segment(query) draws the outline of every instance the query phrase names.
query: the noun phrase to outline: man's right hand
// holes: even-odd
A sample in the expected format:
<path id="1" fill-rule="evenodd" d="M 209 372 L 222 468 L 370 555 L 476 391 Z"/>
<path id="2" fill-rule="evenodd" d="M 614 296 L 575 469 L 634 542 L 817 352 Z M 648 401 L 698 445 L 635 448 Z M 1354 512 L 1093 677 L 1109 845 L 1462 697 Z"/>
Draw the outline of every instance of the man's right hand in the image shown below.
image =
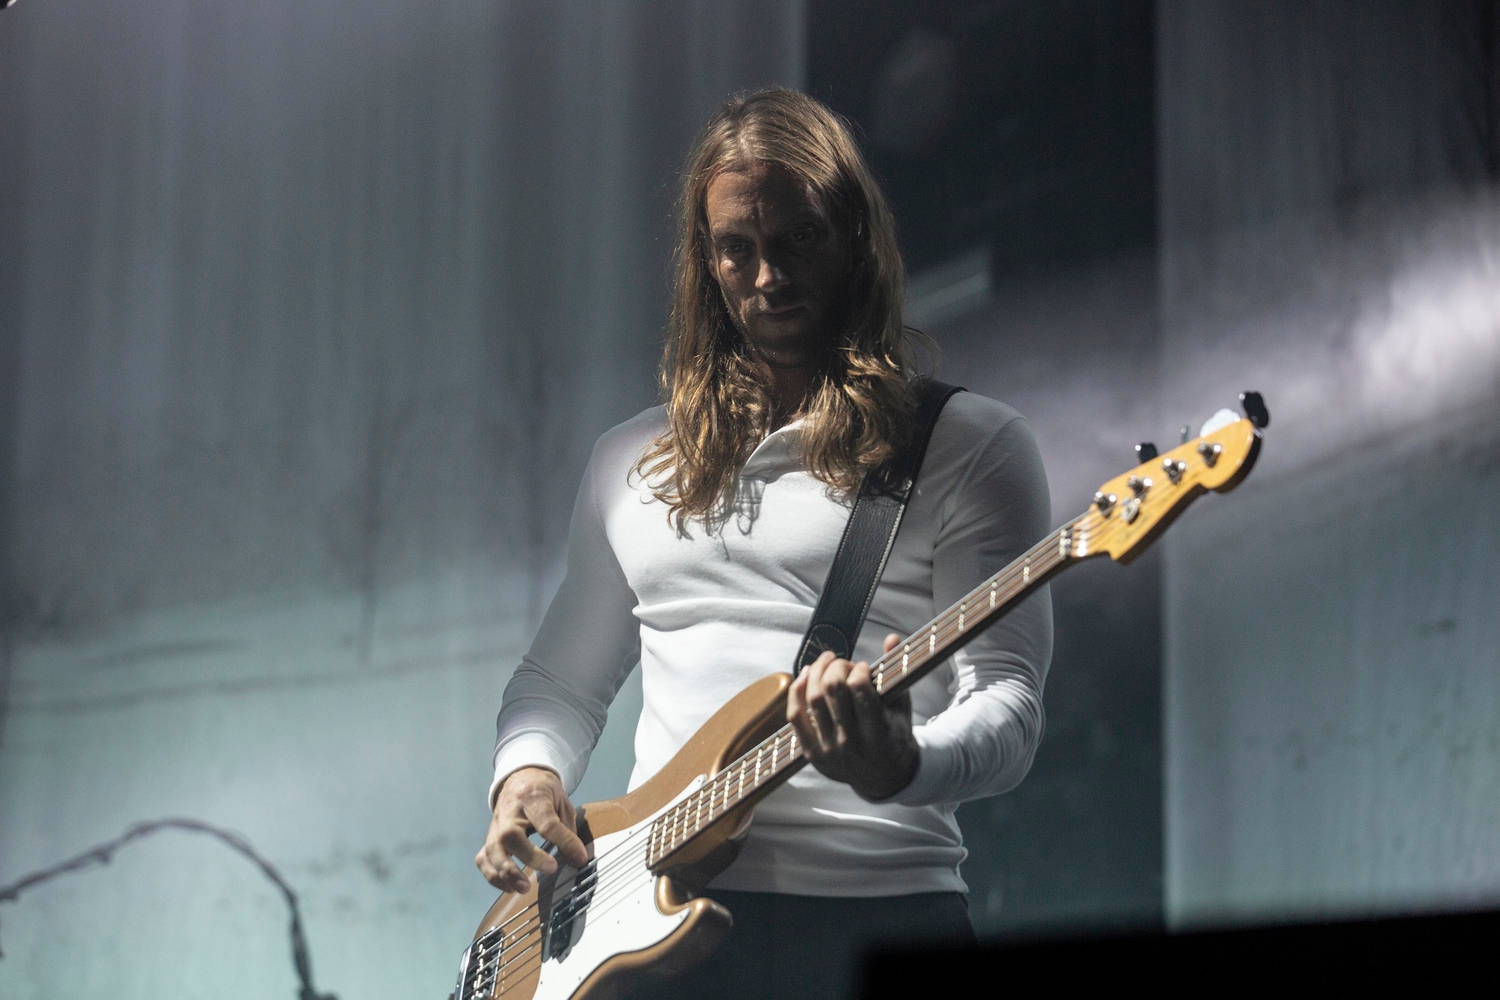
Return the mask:
<path id="1" fill-rule="evenodd" d="M 511 773 L 504 781 L 498 793 L 486 840 L 474 861 L 489 883 L 502 891 L 523 892 L 530 886 L 530 878 L 514 863 L 517 858 L 524 865 L 545 873 L 557 871 L 558 861 L 528 839 L 534 831 L 557 847 L 559 856 L 570 865 L 581 867 L 589 861 L 586 849 L 576 831 L 577 815 L 556 772 L 543 768 L 525 767 Z"/>

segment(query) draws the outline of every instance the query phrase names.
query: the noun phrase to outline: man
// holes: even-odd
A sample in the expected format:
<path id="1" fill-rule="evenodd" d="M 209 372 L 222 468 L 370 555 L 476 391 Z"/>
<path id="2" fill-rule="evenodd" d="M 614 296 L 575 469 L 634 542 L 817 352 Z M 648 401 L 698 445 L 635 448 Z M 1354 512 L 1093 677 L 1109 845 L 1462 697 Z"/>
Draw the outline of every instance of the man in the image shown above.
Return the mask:
<path id="1" fill-rule="evenodd" d="M 575 866 L 586 860 L 568 793 L 581 778 L 614 694 L 639 661 L 644 695 L 631 788 L 648 778 L 730 697 L 766 673 L 790 670 L 864 473 L 892 455 L 910 435 L 915 405 L 907 336 L 901 317 L 903 273 L 889 212 L 843 121 L 805 95 L 778 88 L 730 100 L 707 123 L 684 172 L 674 298 L 661 381 L 666 402 L 605 433 L 595 448 L 570 525 L 567 575 L 505 697 L 499 716 L 490 830 L 476 863 L 496 888 L 523 891 L 529 879 L 516 863 L 551 872 L 557 863 L 526 838 L 538 832 Z M 885 939 L 972 940 L 958 867 L 965 853 L 953 813 L 959 801 L 1009 790 L 1025 775 L 1042 732 L 1041 688 L 1052 649 L 1050 596 L 1040 591 L 890 706 L 874 695 L 868 661 L 989 576 L 1044 535 L 1050 506 L 1040 459 L 1024 419 L 1003 404 L 961 392 L 943 410 L 852 662 L 825 654 L 799 674 L 787 710 L 813 764 L 760 804 L 738 858 L 707 890 L 736 916 L 730 939 L 706 965 L 646 995 L 837 996 L 852 989 L 861 948 Z"/>

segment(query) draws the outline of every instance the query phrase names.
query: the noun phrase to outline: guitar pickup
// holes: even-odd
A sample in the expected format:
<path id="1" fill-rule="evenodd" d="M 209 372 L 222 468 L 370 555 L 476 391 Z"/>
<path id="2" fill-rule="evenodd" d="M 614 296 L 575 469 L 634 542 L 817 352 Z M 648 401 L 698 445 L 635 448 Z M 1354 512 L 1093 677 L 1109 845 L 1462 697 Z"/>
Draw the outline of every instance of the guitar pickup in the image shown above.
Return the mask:
<path id="1" fill-rule="evenodd" d="M 547 956 L 556 959 L 563 957 L 569 949 L 576 934 L 580 930 L 593 895 L 596 882 L 596 860 L 591 860 L 587 865 L 577 870 L 566 895 L 560 898 L 554 895 L 553 904 L 548 926 Z"/>

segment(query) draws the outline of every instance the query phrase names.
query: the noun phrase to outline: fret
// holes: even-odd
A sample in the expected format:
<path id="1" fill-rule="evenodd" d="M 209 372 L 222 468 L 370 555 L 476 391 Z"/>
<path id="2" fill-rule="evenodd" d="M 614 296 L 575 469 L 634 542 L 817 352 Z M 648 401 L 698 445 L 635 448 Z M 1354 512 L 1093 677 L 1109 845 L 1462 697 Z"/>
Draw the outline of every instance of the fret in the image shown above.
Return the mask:
<path id="1" fill-rule="evenodd" d="M 1009 603 L 1073 558 L 1072 546 L 1077 542 L 1079 559 L 1088 554 L 1089 532 L 1079 519 L 1048 535 L 1013 563 L 981 584 L 872 665 L 873 681 L 877 691 L 885 696 L 907 677 L 918 676 L 941 655 L 947 655 L 971 633 L 981 629 Z M 805 750 L 796 731 L 789 724 L 776 731 L 660 816 L 649 832 L 646 852 L 652 866 L 662 861 L 763 787 L 774 783 L 783 771 L 790 772 L 805 763 Z"/>

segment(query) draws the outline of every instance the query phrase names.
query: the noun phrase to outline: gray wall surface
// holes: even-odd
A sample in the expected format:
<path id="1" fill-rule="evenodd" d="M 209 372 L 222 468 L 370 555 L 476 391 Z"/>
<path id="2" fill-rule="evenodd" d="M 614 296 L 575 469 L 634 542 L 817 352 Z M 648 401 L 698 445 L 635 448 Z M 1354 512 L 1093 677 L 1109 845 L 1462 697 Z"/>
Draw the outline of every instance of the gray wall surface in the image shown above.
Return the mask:
<path id="1" fill-rule="evenodd" d="M 1048 730 L 1027 780 L 1008 794 L 963 805 L 959 815 L 971 854 L 962 871 L 971 889 L 970 916 L 982 933 L 999 934 L 1066 928 L 1141 929 L 1162 920 L 1161 673 L 1161 567 L 1151 552 L 1127 567 L 1097 560 L 1069 570 L 1052 583 L 1056 642 L 1044 696 Z M 1048 471 L 1055 525 L 1082 513 L 1099 485 L 1135 466 L 1134 444 L 1151 438 L 1166 446 L 1155 393 L 1159 323 L 1156 306 L 1156 261 L 1150 247 L 1077 266 L 1000 282 L 972 313 L 931 327 L 943 346 L 941 375 L 1019 408 L 1035 433 Z"/>
<path id="2" fill-rule="evenodd" d="M 1167 917 L 1180 924 L 1467 905 L 1500 901 L 1500 646 L 1496 487 L 1500 469 L 1500 129 L 1500 68 L 1494 43 L 1500 10 L 1494 3 L 1167 4 L 1159 6 L 1163 411 L 1181 423 L 1238 388 L 1264 389 L 1274 414 L 1260 466 L 1239 491 L 1187 518 L 1164 539 Z"/>
<path id="3" fill-rule="evenodd" d="M 24 1 L 0 15 L 0 71 L 6 81 L 0 167 L 6 246 L 0 412 L 8 692 L 0 754 L 0 883 L 103 840 L 141 819 L 184 814 L 243 831 L 301 892 L 319 985 L 347 998 L 443 995 L 479 916 L 494 898 L 470 861 L 484 834 L 488 762 L 500 693 L 555 582 L 569 508 L 589 448 L 600 431 L 650 403 L 666 299 L 674 170 L 708 111 L 735 87 L 800 82 L 800 5 L 636 4 L 109 4 Z M 0 996 L 285 996 L 294 992 L 283 901 L 247 863 L 212 841 L 172 832 L 124 850 L 110 867 L 41 886 L 1 912 Z M 629 772 L 639 683 L 624 691 L 581 798 L 618 794 Z"/>
<path id="4" fill-rule="evenodd" d="M 804 80 L 803 3 L 260 3 L 24 1 L 0 14 L 0 768 L 0 884 L 157 816 L 189 815 L 243 831 L 301 893 L 319 986 L 347 998 L 443 995 L 475 921 L 493 897 L 469 861 L 481 838 L 495 707 L 556 580 L 572 493 L 597 433 L 649 403 L 665 308 L 674 170 L 707 112 L 735 87 Z M 1202 498 L 1140 564 L 1090 564 L 1057 581 L 1057 662 L 1046 691 L 1050 727 L 1031 777 L 1014 793 L 964 806 L 974 921 L 989 934 L 1085 924 L 1198 923 L 1489 902 L 1500 898 L 1497 505 L 1500 445 L 1500 2 L 1229 3 L 1163 0 L 1155 8 L 1156 215 L 1153 243 L 1028 269 L 1024 245 L 969 311 L 929 323 L 944 348 L 943 375 L 1027 413 L 1047 461 L 1058 522 L 1132 462 L 1130 445 L 1199 422 L 1247 388 L 1264 390 L 1274 415 L 1259 468 L 1234 494 Z M 284 904 L 262 877 L 218 843 L 169 832 L 0 907 L 0 997 L 291 996 Z M 605 797 L 625 786 L 639 679 L 622 690 L 579 799 Z M 1040 6 L 1021 19 L 1050 38 Z"/>

